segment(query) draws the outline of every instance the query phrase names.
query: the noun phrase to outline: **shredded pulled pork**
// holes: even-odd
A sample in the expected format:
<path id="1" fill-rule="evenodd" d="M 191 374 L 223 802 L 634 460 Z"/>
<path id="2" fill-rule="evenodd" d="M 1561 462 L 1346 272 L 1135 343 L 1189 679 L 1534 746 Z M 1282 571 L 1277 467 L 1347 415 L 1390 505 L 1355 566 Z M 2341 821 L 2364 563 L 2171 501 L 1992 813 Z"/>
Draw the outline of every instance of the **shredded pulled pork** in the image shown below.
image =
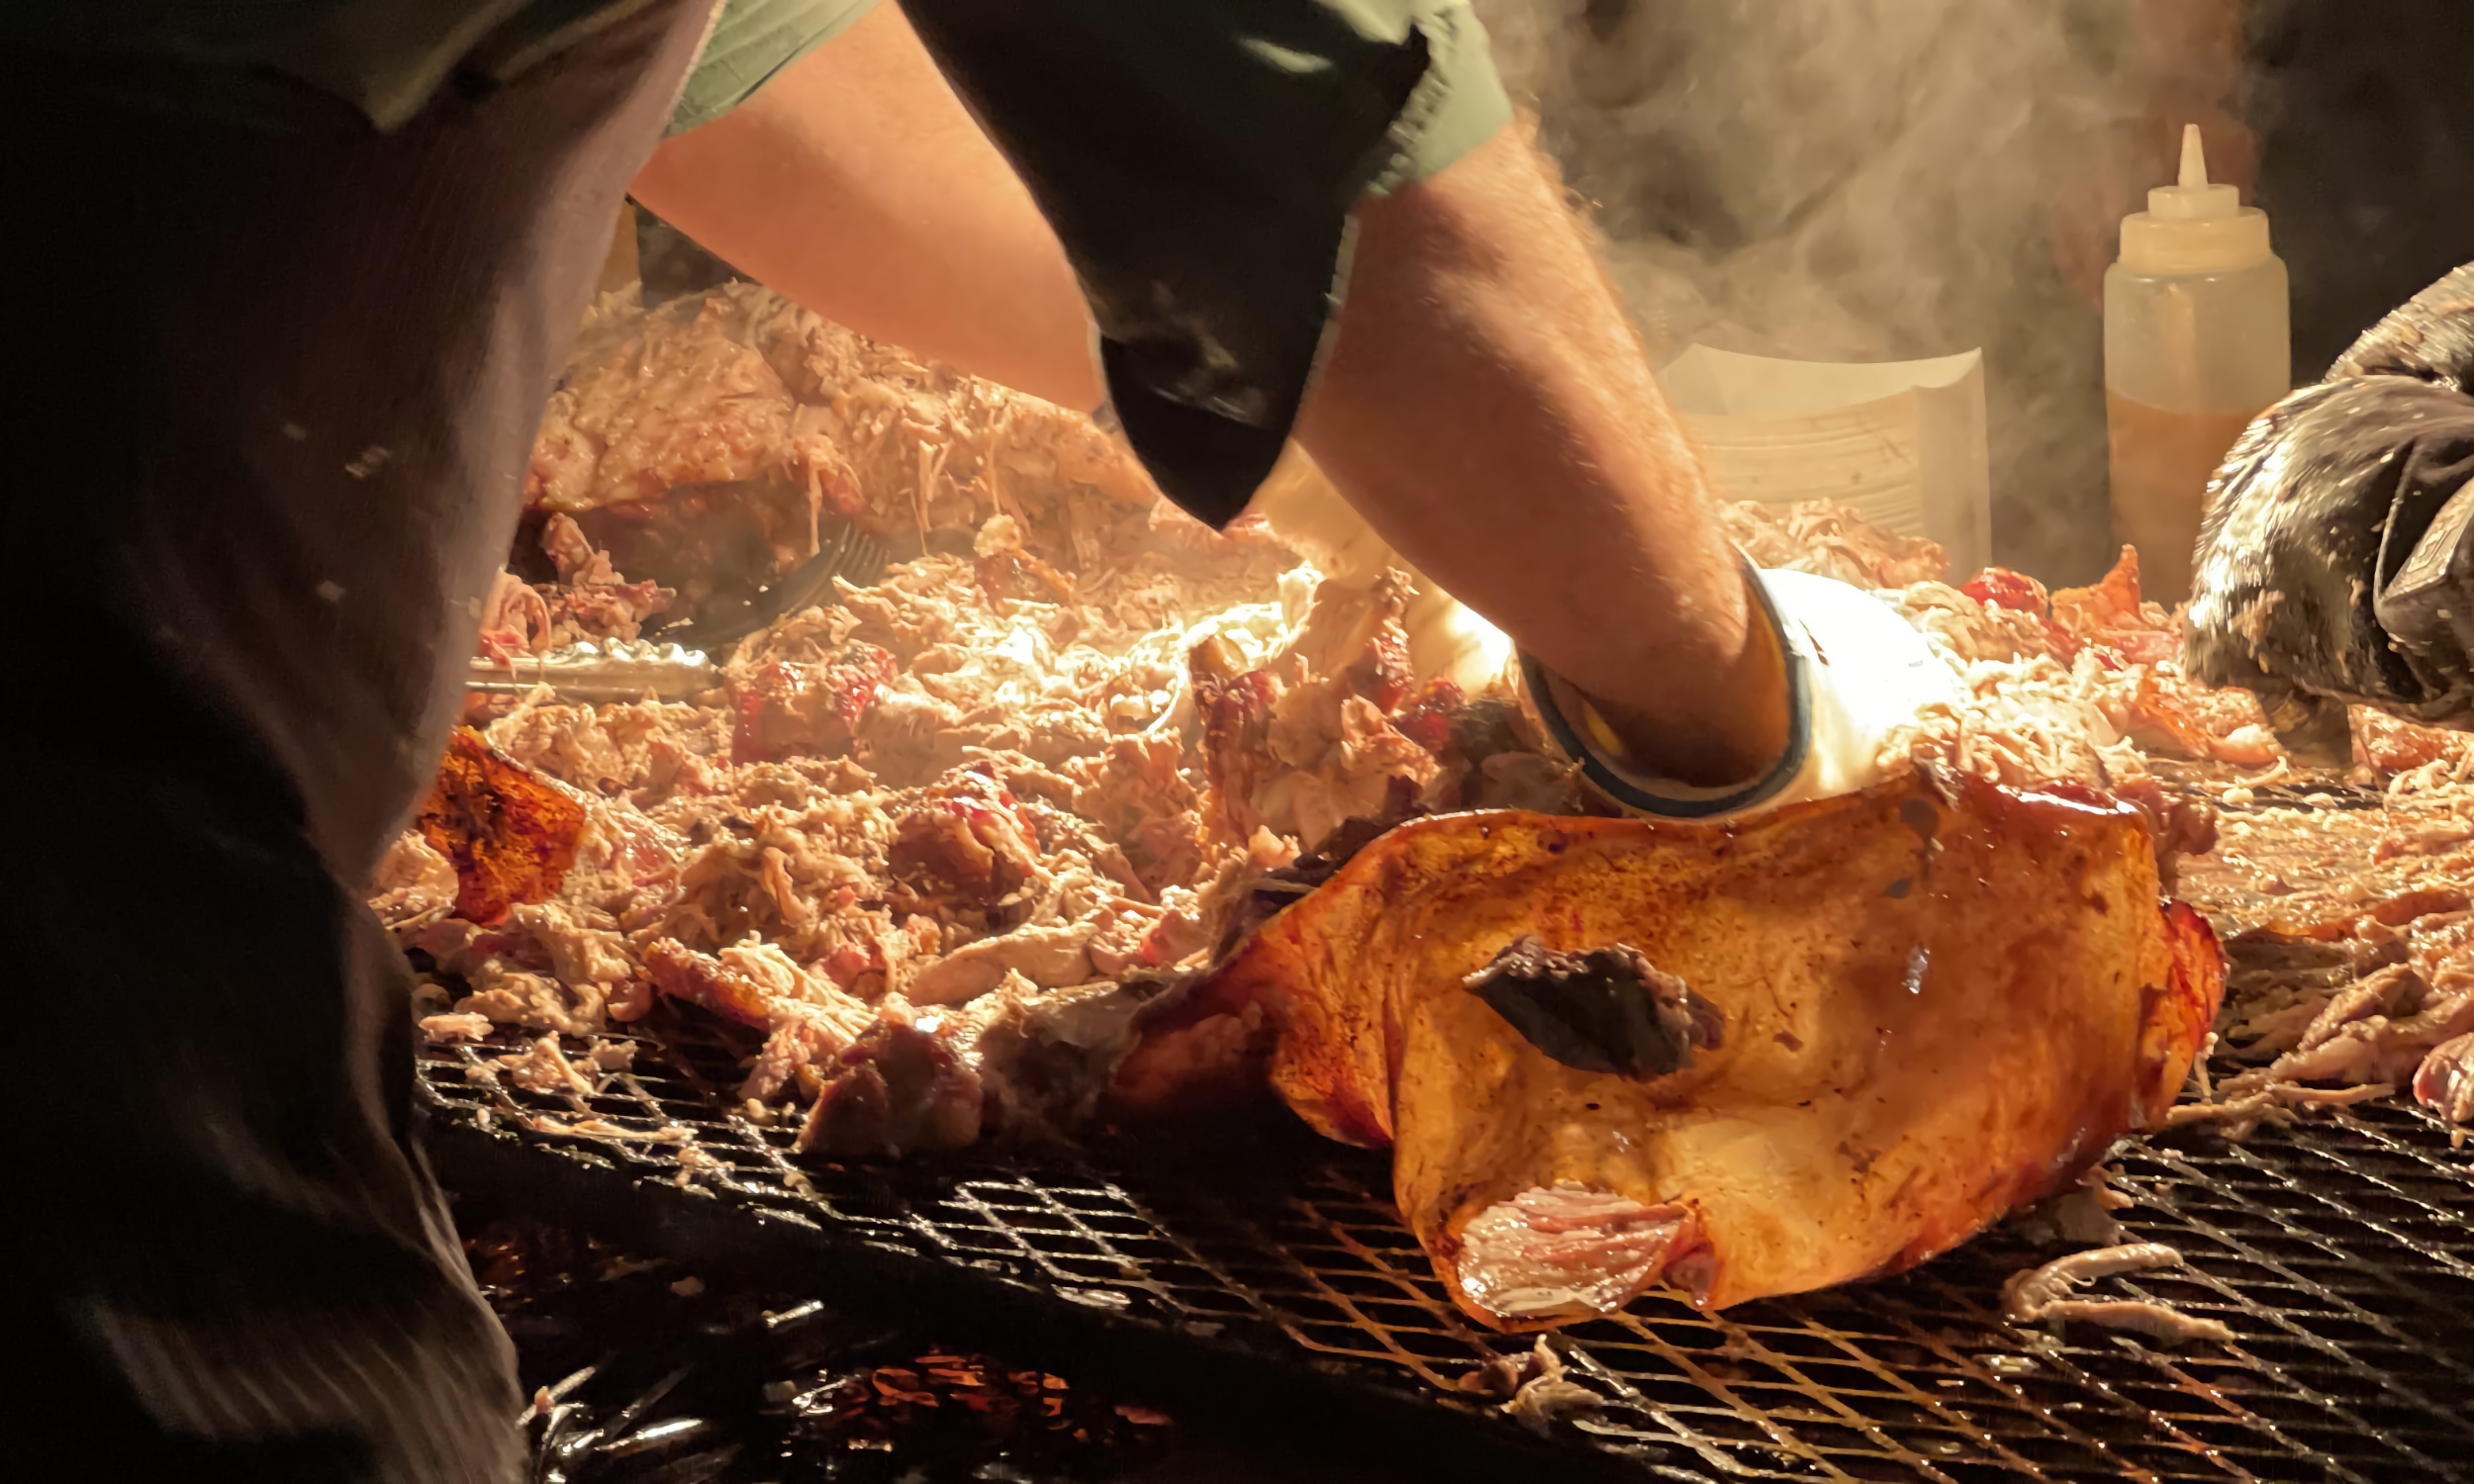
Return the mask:
<path id="1" fill-rule="evenodd" d="M 674 597 L 664 564 L 688 570 L 724 537 L 770 549 L 778 568 L 814 550 L 814 519 L 827 510 L 917 551 L 863 589 L 845 583 L 722 656 L 722 686 L 691 700 L 584 703 L 544 692 L 479 708 L 421 822 L 388 856 L 371 897 L 385 925 L 456 998 L 430 1033 L 477 1040 L 492 1027 L 523 1028 L 529 1048 L 493 1065 L 521 1088 L 567 1087 L 540 1036 L 588 1037 L 671 1002 L 742 1029 L 754 1042 L 740 1095 L 753 1117 L 798 1123 L 802 1149 L 872 1155 L 1067 1130 L 1090 1118 L 1133 1038 L 1136 1012 L 1208 955 L 1248 874 L 1287 862 L 1350 817 L 1380 812 L 1507 750 L 1498 737 L 1458 750 L 1450 724 L 1465 696 L 1407 691 L 1393 589 L 1333 591 L 1251 520 L 1216 534 L 1158 501 L 1128 454 L 1086 419 L 875 344 L 749 287 L 645 313 L 618 300 L 600 306 L 541 429 L 529 487 L 536 507 L 511 566 L 551 580 L 501 579 L 483 612 L 483 656 L 506 660 L 587 639 L 629 639 Z M 1276 671 L 1286 800 L 1233 835 L 1216 826 L 1238 806 L 1213 788 L 1194 653 L 1237 673 Z"/>
<path id="2" fill-rule="evenodd" d="M 2453 1069 L 2467 1053 L 2459 1041 L 2474 1031 L 2474 789 L 2456 784 L 2380 794 L 2378 806 L 2254 808 L 2231 819 L 2220 851 L 2187 874 L 2186 888 L 2211 906 L 2225 929 L 2232 971 L 2220 1031 L 2233 1073 L 2219 1079 L 2209 1104 L 2175 1111 L 2180 1118 L 2217 1124 L 2233 1136 L 2315 1109 L 2340 1107 L 2407 1086 L 2426 1107 L 2459 1124 L 2470 1114 Z"/>
<path id="3" fill-rule="evenodd" d="M 1108 1090 L 1149 1004 L 1384 827 L 1422 813 L 1480 806 L 1580 813 L 1582 797 L 1499 696 L 1418 682 L 1406 645 L 1407 579 L 1385 571 L 1327 582 L 1251 516 L 1217 534 L 1160 502 L 1126 451 L 1084 417 L 872 342 L 748 285 L 647 311 L 617 297 L 598 306 L 535 442 L 525 533 L 481 611 L 480 654 L 505 663 L 585 640 L 626 639 L 696 602 L 700 565 L 733 542 L 781 570 L 816 551 L 819 519 L 847 517 L 904 558 L 719 654 L 721 686 L 692 699 L 586 703 L 543 692 L 476 706 L 422 822 L 383 861 L 370 899 L 381 921 L 450 994 L 424 1034 L 592 1037 L 673 1004 L 741 1028 L 749 1117 L 799 1126 L 806 1148 L 873 1153 L 1071 1130 L 1110 1095 L 1139 1108 L 1177 1105 L 1179 1089 L 1241 1082 L 1261 1027 L 1232 1015 L 1189 1028 L 1133 1092 Z M 1728 532 L 1757 561 L 1878 588 L 1964 679 L 1969 699 L 1896 742 L 1896 754 L 2024 787 L 2086 786 L 2139 804 L 2165 859 L 2201 862 L 2182 883 L 2236 932 L 2268 924 L 2253 878 L 2222 871 L 2210 809 L 2162 787 L 2151 761 L 2282 771 L 2285 756 L 2247 694 L 2205 691 L 2178 671 L 2175 616 L 2141 599 L 2133 555 L 2093 588 L 2055 592 L 1998 568 L 1950 587 L 1938 546 L 1869 529 L 1843 506 L 1729 507 Z M 2467 906 L 2413 883 L 2474 879 L 2474 761 L 2460 736 L 2358 717 L 2357 751 L 2392 782 L 2381 873 L 2355 901 L 2290 882 L 2276 929 L 2342 952 L 2308 987 L 2281 980 L 2228 1009 L 2227 1047 L 2263 1073 L 2225 1105 L 2284 1115 L 2309 1083 L 2410 1082 L 2443 1110 L 2474 1100 L 2462 989 L 2430 964 L 2374 1007 L 2331 1001 Z M 2239 818 L 2229 844 L 2247 863 L 2264 813 Z"/>
<path id="4" fill-rule="evenodd" d="M 555 1036 L 545 1035 L 535 1040 L 523 1053 L 498 1058 L 495 1065 L 504 1076 L 529 1091 L 591 1093 L 594 1085 L 563 1054 Z"/>
<path id="5" fill-rule="evenodd" d="M 2474 734 L 2409 722 L 2365 706 L 2349 707 L 2348 716 L 2354 760 L 2361 766 L 2389 778 L 2388 790 L 2394 796 L 2463 785 L 2474 772 Z"/>
<path id="6" fill-rule="evenodd" d="M 1883 596 L 1929 637 L 1968 684 L 1968 703 L 1932 718 L 1905 746 L 1912 757 L 1931 757 L 2016 787 L 2068 779 L 2117 791 L 2148 775 L 2147 760 L 2156 757 L 2218 762 L 2247 768 L 2272 766 L 2285 755 L 2249 693 L 2210 691 L 2185 678 L 2178 667 L 2179 626 L 2159 605 L 2139 601 L 2136 553 L 2126 547 L 2122 560 L 2100 585 L 2049 594 L 2030 577 L 1993 568 L 1959 588 L 1925 582 Z"/>
<path id="7" fill-rule="evenodd" d="M 819 490 L 824 501 L 847 513 L 893 514 L 925 530 L 973 526 L 1019 484 L 1024 494 L 1050 498 L 1062 488 L 1090 489 L 1140 513 L 1153 495 L 1133 458 L 1082 416 L 919 359 L 827 322 L 755 285 L 733 284 L 706 296 L 675 301 L 650 312 L 607 298 L 573 355 L 539 428 L 526 494 L 539 507 L 571 513 L 659 500 L 682 488 L 772 479 Z"/>
<path id="8" fill-rule="evenodd" d="M 420 1018 L 419 1025 L 426 1039 L 434 1044 L 446 1044 L 458 1041 L 482 1041 L 490 1035 L 493 1025 L 489 1018 L 476 1012 L 434 1014 Z"/>
<path id="9" fill-rule="evenodd" d="M 2019 574 L 1991 568 L 1961 588 L 1926 582 L 1879 595 L 1921 631 L 1965 683 L 1966 699 L 1929 712 L 1918 726 L 1890 739 L 1883 761 L 1939 765 L 2025 789 L 2073 783 L 2118 796 L 2147 814 L 2160 862 L 2172 882 L 2181 857 L 2205 854 L 2217 843 L 2212 809 L 2163 790 L 2148 768 L 2151 755 L 2240 761 L 2276 750 L 2264 727 L 2244 719 L 2258 709 L 2208 699 L 2164 657 L 2135 663 L 2118 644 L 2154 656 L 2161 651 L 2127 625 L 2124 609 L 2151 620 L 2162 610 L 2136 604 L 2136 559 L 2127 555 L 2101 589 L 2070 590 L 2048 597 L 2041 585 Z"/>
<path id="10" fill-rule="evenodd" d="M 479 657 L 510 668 L 521 658 L 544 654 L 587 640 L 636 641 L 646 620 L 671 608 L 679 595 L 655 582 L 629 582 L 615 569 L 610 554 L 594 547 L 573 517 L 558 511 L 549 515 L 537 543 L 554 571 L 555 581 L 529 584 L 506 569 L 500 572 L 483 606 L 477 649 Z"/>
<path id="11" fill-rule="evenodd" d="M 2015 1275 L 2003 1285 L 2004 1313 L 2020 1324 L 2074 1321 L 2135 1330 L 2170 1345 L 2196 1340 L 2229 1344 L 2236 1337 L 2221 1321 L 2192 1318 L 2166 1306 L 2146 1301 L 2078 1299 L 2070 1296 L 2084 1283 L 2116 1274 L 2181 1266 L 2183 1254 L 2169 1246 L 2149 1243 L 2113 1247 L 2074 1253 Z"/>
<path id="12" fill-rule="evenodd" d="M 1925 538 L 1897 536 L 1869 526 L 1848 506 L 1828 500 L 1779 507 L 1747 502 L 1726 506 L 1721 512 L 1727 536 L 1760 567 L 1809 572 L 1869 589 L 1895 588 L 1942 579 L 1949 560 L 1943 547 Z"/>

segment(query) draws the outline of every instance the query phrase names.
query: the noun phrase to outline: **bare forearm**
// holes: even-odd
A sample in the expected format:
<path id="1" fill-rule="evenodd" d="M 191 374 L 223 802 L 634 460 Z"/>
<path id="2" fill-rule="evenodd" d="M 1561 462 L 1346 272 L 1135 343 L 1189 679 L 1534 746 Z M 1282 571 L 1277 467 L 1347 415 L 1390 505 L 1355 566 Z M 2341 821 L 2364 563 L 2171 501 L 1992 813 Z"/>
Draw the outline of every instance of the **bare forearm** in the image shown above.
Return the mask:
<path id="1" fill-rule="evenodd" d="M 1680 777 L 1717 782 L 1740 778 L 1775 754 L 1785 726 L 1777 657 L 1755 627 L 1734 560 L 1721 541 L 1697 465 L 1665 409 L 1623 310 L 1526 135 L 1509 131 L 1431 180 L 1366 206 L 1342 331 L 1300 430 L 1341 489 L 1393 547 L 1594 698 L 1649 761 Z M 961 107 L 897 9 L 886 5 L 796 66 L 732 114 L 664 144 L 634 185 L 638 199 L 746 271 L 821 315 L 1068 406 L 1095 407 L 1104 395 L 1090 356 L 1088 313 L 1060 246 L 1006 164 Z"/>
<path id="2" fill-rule="evenodd" d="M 1510 128 L 1431 180 L 1366 205 L 1339 338 L 1307 409 L 1301 439 L 1352 503 L 1400 553 L 1597 701 L 1642 756 L 1676 776 L 1712 784 L 1742 779 L 1776 755 L 1786 728 L 1781 663 L 1754 612 L 1699 465 L 1665 405 L 1622 305 L 1525 131 Z"/>
<path id="3" fill-rule="evenodd" d="M 1096 408 L 1103 394 L 1091 355 L 1088 311 L 1062 249 L 1009 166 L 964 110 L 895 5 L 884 3 L 726 116 L 662 144 L 632 185 L 635 198 L 730 263 L 811 310 L 877 337 L 1075 409 Z"/>

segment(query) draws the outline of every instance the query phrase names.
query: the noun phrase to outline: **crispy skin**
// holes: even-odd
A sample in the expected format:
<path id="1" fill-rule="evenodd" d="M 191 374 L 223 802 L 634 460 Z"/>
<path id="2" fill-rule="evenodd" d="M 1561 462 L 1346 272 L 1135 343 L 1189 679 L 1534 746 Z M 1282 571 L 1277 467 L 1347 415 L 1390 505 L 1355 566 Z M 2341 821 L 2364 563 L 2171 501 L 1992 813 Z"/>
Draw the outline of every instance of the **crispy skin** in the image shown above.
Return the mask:
<path id="1" fill-rule="evenodd" d="M 1732 828 L 1487 812 L 1416 820 L 1390 832 L 1238 950 L 1206 994 L 1223 1009 L 1258 1002 L 1278 1029 L 1272 1080 L 1291 1106 L 1328 1137 L 1394 1148 L 1395 1194 L 1449 1289 L 1477 1320 L 1511 1330 L 1584 1317 L 1664 1275 L 1712 1308 L 1906 1268 L 1963 1241 L 2009 1210 L 2066 1185 L 2123 1132 L 2160 1118 L 2186 1074 L 2218 1007 L 2223 963 L 2205 920 L 2179 903 L 2160 908 L 2153 850 L 2139 812 L 2093 795 L 2020 794 L 1968 777 L 1941 783 L 1911 774 L 1861 794 L 1795 807 Z M 1672 1074 L 1645 1081 L 1574 1069 L 1534 1049 L 1462 981 L 1524 934 L 1567 953 L 1625 942 L 1724 1017 L 1715 1046 Z M 1529 1220 L 1536 1254 L 1620 1252 L 1638 1276 L 1609 1301 L 1494 1314 L 1473 1299 L 1511 1280 L 1465 1267 L 1471 1224 L 1491 1215 L 1481 1234 Z M 1592 1216 L 1584 1191 L 1620 1197 Z"/>
<path id="2" fill-rule="evenodd" d="M 494 749 L 471 727 L 454 732 L 435 784 L 416 822 L 421 836 L 452 864 L 457 881 L 454 915 L 483 926 L 502 923 L 516 904 L 543 901 L 553 895 L 574 862 L 588 814 L 561 785 Z"/>

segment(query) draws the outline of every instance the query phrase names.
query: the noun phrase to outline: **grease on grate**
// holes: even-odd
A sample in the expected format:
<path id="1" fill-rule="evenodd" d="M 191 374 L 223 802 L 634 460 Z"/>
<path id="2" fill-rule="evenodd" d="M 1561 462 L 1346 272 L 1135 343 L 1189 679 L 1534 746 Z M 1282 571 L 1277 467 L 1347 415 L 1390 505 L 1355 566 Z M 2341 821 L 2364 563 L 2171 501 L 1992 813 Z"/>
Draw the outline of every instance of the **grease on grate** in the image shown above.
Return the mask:
<path id="1" fill-rule="evenodd" d="M 1665 1468 L 1667 1477 L 1897 1479 L 1961 1484 L 2001 1482 L 2474 1479 L 2474 1155 L 2451 1152 L 2445 1128 L 2418 1108 L 2366 1103 L 2231 1145 L 2197 1131 L 2164 1132 L 2121 1145 L 2111 1188 L 2134 1203 L 2112 1212 L 2128 1242 L 2167 1242 L 2186 1256 L 2184 1268 L 2104 1278 L 2090 1296 L 2162 1305 L 2230 1327 L 2233 1343 L 2165 1348 L 2134 1336 L 2011 1324 L 2000 1314 L 2002 1280 L 2079 1246 L 2054 1230 L 2003 1229 L 1900 1278 L 1703 1314 L 1660 1295 L 1559 1338 L 1566 1379 L 1601 1403 L 1550 1424 L 1560 1441 Z M 922 1274 L 1002 1275 L 1083 1311 L 1101 1293 L 1121 1320 L 1341 1375 L 1423 1382 L 1437 1406 L 1491 1407 L 1460 1381 L 1513 1355 L 1504 1339 L 1475 1332 L 1456 1315 L 1392 1206 L 1384 1159 L 1328 1145 L 1283 1121 L 1173 1130 L 1008 1163 L 979 1157 L 896 1165 L 795 1163 L 789 1130 L 751 1125 L 728 1102 L 736 1050 L 680 1026 L 646 1023 L 639 1056 L 591 1097 L 467 1084 L 458 1069 L 494 1048 L 436 1047 L 424 1053 L 424 1087 L 443 1121 L 597 1116 L 633 1129 L 682 1128 L 715 1164 L 696 1180 L 752 1224 L 766 1212 L 792 1212 L 841 1238 L 907 1253 Z M 594 1146 L 621 1174 L 669 1186 L 679 1147 L 642 1140 Z M 917 1349 L 872 1362 L 919 1371 Z"/>

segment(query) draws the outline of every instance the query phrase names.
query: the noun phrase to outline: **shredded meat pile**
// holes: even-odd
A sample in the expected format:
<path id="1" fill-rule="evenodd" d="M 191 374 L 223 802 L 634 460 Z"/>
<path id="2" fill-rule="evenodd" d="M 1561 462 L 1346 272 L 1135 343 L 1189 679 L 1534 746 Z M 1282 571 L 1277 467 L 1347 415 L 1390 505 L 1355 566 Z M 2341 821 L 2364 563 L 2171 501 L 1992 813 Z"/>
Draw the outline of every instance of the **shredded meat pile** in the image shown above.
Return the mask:
<path id="1" fill-rule="evenodd" d="M 1897 536 L 1866 525 L 1850 507 L 1831 501 L 1813 501 L 1783 508 L 1747 502 L 1730 506 L 1721 513 L 1727 536 L 1760 567 L 1812 573 L 1869 589 L 1896 588 L 1940 578 L 1947 565 L 1947 555 L 1938 544 L 1925 538 Z"/>
<path id="2" fill-rule="evenodd" d="M 474 703 L 432 802 L 384 863 L 372 902 L 453 1004 L 427 1024 L 435 1039 L 474 1039 L 490 1025 L 584 1036 L 675 1004 L 744 1029 L 751 1050 L 740 1094 L 759 1121 L 797 1119 L 802 1148 L 850 1157 L 1042 1136 L 1087 1120 L 1135 1035 L 1140 1008 L 1206 961 L 1254 877 L 1288 865 L 1353 819 L 1392 819 L 1512 794 L 1577 807 L 1559 771 L 1517 743 L 1503 698 L 1410 684 L 1399 574 L 1329 584 L 1251 520 L 1216 534 L 1162 503 L 1090 420 L 882 348 L 747 287 L 645 314 L 606 300 L 542 428 L 531 479 L 538 511 L 510 567 L 550 571 L 551 582 L 503 576 L 484 615 L 481 654 L 499 662 L 587 639 L 633 639 L 672 590 L 626 578 L 612 550 L 723 484 L 779 535 L 782 485 L 922 553 L 736 644 L 714 691 L 680 701 L 581 702 L 549 691 Z"/>
<path id="3" fill-rule="evenodd" d="M 2297 1113 L 2404 1090 L 2456 1123 L 2474 1109 L 2474 738 L 2353 709 L 2353 770 L 2342 780 L 2298 773 L 2249 692 L 2206 689 L 2180 672 L 2178 617 L 2139 599 L 2136 554 L 2126 548 L 2122 562 L 2096 587 L 2050 594 L 2021 575 L 1989 570 L 1958 590 L 1926 582 L 1887 595 L 1969 681 L 1971 703 L 1906 739 L 1910 752 L 2015 785 L 2060 776 L 2099 786 L 2150 812 L 2161 857 L 2175 854 L 2174 889 L 2210 915 L 2233 960 L 2218 1056 L 2240 1068 L 2173 1119 L 2220 1123 L 2236 1133 Z M 2186 786 L 2168 793 L 2154 770 L 2173 769 Z M 2195 799 L 2211 794 L 2230 808 L 2226 817 Z"/>
<path id="4" fill-rule="evenodd" d="M 1926 728 L 1912 749 L 2011 783 L 2060 775 L 2099 785 L 2152 811 L 2160 840 L 2185 854 L 2174 887 L 2211 915 L 2234 960 L 2218 1054 L 2240 1067 L 2174 1120 L 2217 1122 L 2237 1133 L 2296 1112 L 2406 1090 L 2455 1123 L 2474 1112 L 2474 738 L 2353 709 L 2354 768 L 2345 780 L 2298 773 L 2248 692 L 2207 689 L 2180 673 L 2177 619 L 2139 598 L 2136 556 L 2126 548 L 2122 563 L 2096 588 L 2045 595 L 2031 580 L 1994 570 L 1957 590 L 1922 583 L 1890 596 L 1970 680 L 1972 705 Z M 2187 787 L 2166 794 L 2150 767 L 2176 767 Z M 2221 820 L 2192 796 L 2211 792 L 2233 811 Z M 2263 792 L 2290 802 L 2264 808 Z"/>
<path id="5" fill-rule="evenodd" d="M 2243 767 L 2267 767 L 2285 755 L 2249 693 L 2208 690 L 2185 678 L 2178 665 L 2180 622 L 2157 605 L 2140 601 L 2136 552 L 2126 547 L 2116 568 L 2096 587 L 2050 593 L 2026 576 L 1991 568 L 1959 588 L 1923 581 L 1883 595 L 1929 637 L 1968 683 L 1970 704 L 1932 720 L 1910 744 L 1919 756 L 1934 755 L 1968 771 L 2016 785 L 2064 778 L 2121 790 L 2149 776 L 2149 758 L 2213 761 Z"/>
<path id="6" fill-rule="evenodd" d="M 598 307 L 540 432 L 528 485 L 536 507 L 510 568 L 483 612 L 481 654 L 501 662 L 586 640 L 633 639 L 698 580 L 639 568 L 698 557 L 714 510 L 752 524 L 777 565 L 811 554 L 820 513 L 837 514 L 919 553 L 736 645 L 714 690 L 682 701 L 579 702 L 548 691 L 477 704 L 430 807 L 383 863 L 372 904 L 445 995 L 431 1033 L 470 1040 L 489 1026 L 586 1037 L 672 1004 L 745 1029 L 750 1116 L 799 1122 L 802 1147 L 854 1156 L 1056 1134 L 1090 1117 L 1105 1095 L 1137 1109 L 1233 1075 L 1255 1029 L 1237 1022 L 1141 1062 L 1152 1086 L 1110 1088 L 1152 1012 L 1253 925 L 1324 878 L 1384 827 L 1421 814 L 1475 806 L 1584 812 L 1569 771 L 1545 758 L 1500 690 L 1473 696 L 1410 672 L 1401 575 L 1329 582 L 1250 518 L 1216 534 L 1158 500 L 1124 451 L 1085 418 L 874 343 L 745 285 L 646 312 L 615 296 Z M 2289 763 L 2247 694 L 2202 690 L 2178 671 L 2178 617 L 2140 600 L 2133 555 L 2097 587 L 2054 593 L 1998 568 L 1952 588 L 1932 543 L 1884 536 L 1830 504 L 1728 511 L 1729 533 L 1757 559 L 1879 588 L 1966 679 L 1970 700 L 1893 744 L 1897 753 L 2014 785 L 2082 782 L 2141 806 L 2180 887 L 2241 938 L 2228 1045 L 2261 1062 L 2262 1086 L 2410 1082 L 2461 1118 L 2474 1098 L 2474 1018 L 2450 958 L 2474 893 L 2474 748 L 2455 735 L 2362 718 L 2357 750 L 2394 784 L 2356 874 L 2293 892 L 2272 922 L 2213 844 L 2214 812 L 2159 785 L 2160 759 L 2281 778 Z M 497 817 L 556 821 L 554 837 L 496 838 Z M 2240 970 L 2241 943 L 2275 939 L 2275 967 Z M 2228 826 L 2239 855 L 2266 813 Z"/>

